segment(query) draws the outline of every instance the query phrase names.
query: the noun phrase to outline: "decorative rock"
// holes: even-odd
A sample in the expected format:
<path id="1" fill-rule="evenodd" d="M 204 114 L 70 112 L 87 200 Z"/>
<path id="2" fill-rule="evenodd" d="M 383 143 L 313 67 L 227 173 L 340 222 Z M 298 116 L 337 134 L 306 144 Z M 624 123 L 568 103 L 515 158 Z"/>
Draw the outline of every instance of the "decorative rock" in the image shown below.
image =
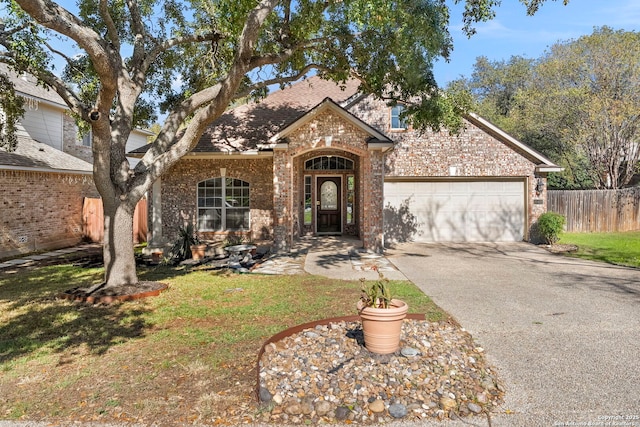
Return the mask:
<path id="1" fill-rule="evenodd" d="M 406 406 L 402 404 L 397 403 L 389 406 L 389 414 L 394 418 L 402 418 L 406 416 L 408 411 Z"/>
<path id="2" fill-rule="evenodd" d="M 260 362 L 259 379 L 263 388 L 260 399 L 268 399 L 271 394 L 272 409 L 267 415 L 253 416 L 252 420 L 272 424 L 318 424 L 348 422 L 369 425 L 374 422 L 384 424 L 410 415 L 419 419 L 443 419 L 454 413 L 462 417 L 480 414 L 501 403 L 503 388 L 492 367 L 487 364 L 468 333 L 449 323 L 405 320 L 402 331 L 403 347 L 396 353 L 382 356 L 371 353 L 364 348 L 360 322 L 343 321 L 314 327 L 267 345 Z M 243 410 L 233 412 L 239 417 Z"/>
<path id="3" fill-rule="evenodd" d="M 369 410 L 371 410 L 371 412 L 378 413 L 382 413 L 385 409 L 384 401 L 378 399 L 373 402 L 369 404 Z"/>
<path id="4" fill-rule="evenodd" d="M 340 421 L 347 419 L 349 416 L 351 411 L 346 407 L 342 406 L 339 406 L 336 410 L 335 415 L 336 419 Z"/>
<path id="5" fill-rule="evenodd" d="M 478 413 L 482 412 L 482 408 L 478 405 L 472 402 L 469 402 L 467 405 L 468 409 L 475 414 L 480 414 Z"/>
<path id="6" fill-rule="evenodd" d="M 306 415 L 307 415 L 311 414 L 314 410 L 314 408 L 312 404 L 306 402 L 302 402 L 304 403 L 300 404 L 300 408 L 301 414 Z"/>
<path id="7" fill-rule="evenodd" d="M 291 404 L 286 407 L 284 411 L 286 414 L 293 415 L 298 415 L 302 413 L 302 409 L 300 405 L 296 402 Z"/>
<path id="8" fill-rule="evenodd" d="M 442 409 L 446 412 L 455 409 L 456 405 L 456 401 L 447 396 L 443 396 L 440 400 L 440 405 Z"/>
<path id="9" fill-rule="evenodd" d="M 403 347 L 401 350 L 401 354 L 406 357 L 410 358 L 415 357 L 420 354 L 419 350 L 416 349 L 411 347 Z"/>
<path id="10" fill-rule="evenodd" d="M 273 397 L 271 393 L 268 389 L 264 387 L 260 387 L 259 390 L 259 398 L 261 402 L 267 403 L 271 401 Z"/>
<path id="11" fill-rule="evenodd" d="M 318 416 L 324 416 L 328 414 L 331 410 L 331 406 L 330 402 L 323 400 L 321 400 L 315 403 L 315 410 Z"/>

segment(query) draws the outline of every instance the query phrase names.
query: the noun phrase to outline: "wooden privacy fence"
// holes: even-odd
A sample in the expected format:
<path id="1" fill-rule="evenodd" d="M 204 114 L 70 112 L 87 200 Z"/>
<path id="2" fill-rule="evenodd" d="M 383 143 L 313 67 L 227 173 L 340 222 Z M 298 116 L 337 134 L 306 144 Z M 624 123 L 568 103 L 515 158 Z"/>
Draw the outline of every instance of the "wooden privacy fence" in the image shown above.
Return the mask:
<path id="1" fill-rule="evenodd" d="M 98 198 L 85 198 L 83 204 L 83 235 L 92 242 L 102 242 L 104 235 L 104 221 L 102 200 Z M 133 237 L 134 243 L 147 242 L 147 233 L 148 229 L 147 224 L 147 201 L 144 197 L 138 203 L 134 212 L 133 223 Z"/>
<path id="2" fill-rule="evenodd" d="M 564 215 L 566 219 L 566 232 L 607 232 L 640 230 L 640 186 L 626 189 L 614 190 L 548 190 L 548 210 Z"/>

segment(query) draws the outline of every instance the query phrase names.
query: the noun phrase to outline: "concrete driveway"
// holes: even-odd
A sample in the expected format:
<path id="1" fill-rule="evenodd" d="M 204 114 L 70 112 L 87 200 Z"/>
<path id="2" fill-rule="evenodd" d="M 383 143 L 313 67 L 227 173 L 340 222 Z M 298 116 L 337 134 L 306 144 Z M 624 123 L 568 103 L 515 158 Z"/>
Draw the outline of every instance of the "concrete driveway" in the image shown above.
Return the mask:
<path id="1" fill-rule="evenodd" d="M 578 260 L 552 254 L 541 248 L 524 243 L 506 244 L 405 244 L 389 251 L 389 258 L 407 278 L 415 283 L 440 306 L 457 319 L 484 349 L 489 361 L 498 368 L 507 389 L 505 403 L 492 417 L 491 426 L 516 426 L 607 425 L 640 426 L 640 270 Z"/>

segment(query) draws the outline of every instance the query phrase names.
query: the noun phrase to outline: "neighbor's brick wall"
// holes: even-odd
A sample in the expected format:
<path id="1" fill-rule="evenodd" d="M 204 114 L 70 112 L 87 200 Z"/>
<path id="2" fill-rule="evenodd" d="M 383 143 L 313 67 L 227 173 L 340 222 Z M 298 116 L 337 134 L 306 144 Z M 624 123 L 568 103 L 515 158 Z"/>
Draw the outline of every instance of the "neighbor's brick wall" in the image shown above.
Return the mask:
<path id="1" fill-rule="evenodd" d="M 0 170 L 0 187 L 2 191 L 0 206 L 0 258 L 43 249 L 51 249 L 74 245 L 82 240 L 82 210 L 84 197 L 99 197 L 91 175 L 84 175 L 38 172 Z"/>
<path id="2" fill-rule="evenodd" d="M 225 177 L 243 180 L 250 183 L 250 214 L 251 238 L 255 240 L 268 240 L 272 239 L 273 215 L 273 175 L 272 158 L 262 159 L 182 159 L 173 167 L 162 176 L 162 237 L 169 242 L 173 242 L 177 236 L 178 228 L 190 222 L 196 225 L 197 213 L 197 183 L 205 180 L 221 176 L 221 167 L 226 169 Z M 224 238 L 226 234 L 207 232 L 200 235 L 207 240 L 219 240 Z M 152 207 L 149 212 L 150 224 L 152 216 Z"/>
<path id="3" fill-rule="evenodd" d="M 465 129 L 458 135 L 451 135 L 445 130 L 438 132 L 427 131 L 422 134 L 411 129 L 398 131 L 390 129 L 390 109 L 382 102 L 369 97 L 354 106 L 350 111 L 361 119 L 388 136 L 395 141 L 394 150 L 386 156 L 385 173 L 386 177 L 462 177 L 481 178 L 506 176 L 523 178 L 528 188 L 528 219 L 530 231 L 540 215 L 546 211 L 546 193 L 536 194 L 535 189 L 538 176 L 535 172 L 536 164 L 526 158 L 488 133 L 467 121 L 464 122 Z M 540 176 L 543 180 L 546 188 L 546 176 Z M 543 202 L 535 205 L 534 201 Z"/>
<path id="4" fill-rule="evenodd" d="M 73 156 L 81 159 L 90 163 L 93 163 L 93 156 L 91 147 L 83 146 L 78 139 L 77 130 L 75 121 L 68 112 L 63 115 L 63 151 Z"/>

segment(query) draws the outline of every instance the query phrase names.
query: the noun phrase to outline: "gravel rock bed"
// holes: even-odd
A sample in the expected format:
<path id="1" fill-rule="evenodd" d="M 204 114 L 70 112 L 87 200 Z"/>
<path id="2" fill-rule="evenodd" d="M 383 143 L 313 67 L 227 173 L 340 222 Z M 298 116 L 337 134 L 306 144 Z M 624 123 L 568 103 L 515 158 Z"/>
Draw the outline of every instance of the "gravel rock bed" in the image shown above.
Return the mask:
<path id="1" fill-rule="evenodd" d="M 504 390 L 495 370 L 487 364 L 483 355 L 483 349 L 475 345 L 470 334 L 450 321 L 435 322 L 404 320 L 400 351 L 390 355 L 379 355 L 368 352 L 364 346 L 360 322 L 340 322 L 317 326 L 267 345 L 259 364 L 260 398 L 264 405 L 263 422 L 296 424 L 345 422 L 362 424 L 383 423 L 399 419 L 412 420 L 453 418 L 485 414 L 502 402 Z"/>

